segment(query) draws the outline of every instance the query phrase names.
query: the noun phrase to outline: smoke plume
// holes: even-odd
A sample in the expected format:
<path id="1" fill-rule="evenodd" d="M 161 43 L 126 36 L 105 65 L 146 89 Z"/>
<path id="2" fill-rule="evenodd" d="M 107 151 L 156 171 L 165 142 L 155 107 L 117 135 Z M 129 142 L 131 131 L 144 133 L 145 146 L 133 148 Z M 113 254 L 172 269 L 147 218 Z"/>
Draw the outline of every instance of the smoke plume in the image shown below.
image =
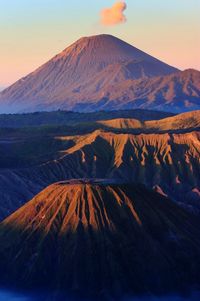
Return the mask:
<path id="1" fill-rule="evenodd" d="M 125 9 L 126 11 L 127 5 L 124 1 L 118 1 L 120 2 L 116 2 L 111 8 L 106 8 L 101 11 L 101 22 L 103 25 L 110 26 L 123 23 L 126 22 L 126 17 L 124 14 Z"/>

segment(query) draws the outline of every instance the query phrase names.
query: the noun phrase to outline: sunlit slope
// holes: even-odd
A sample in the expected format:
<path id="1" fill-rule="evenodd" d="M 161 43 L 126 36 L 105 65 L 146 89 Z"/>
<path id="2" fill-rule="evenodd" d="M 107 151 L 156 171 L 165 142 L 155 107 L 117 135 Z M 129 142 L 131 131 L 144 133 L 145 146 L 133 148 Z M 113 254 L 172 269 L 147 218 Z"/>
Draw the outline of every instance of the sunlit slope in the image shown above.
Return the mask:
<path id="1" fill-rule="evenodd" d="M 97 123 L 106 127 L 114 129 L 142 129 L 144 125 L 140 120 L 128 118 L 117 118 L 119 119 L 114 119 L 103 121 L 98 121 Z"/>

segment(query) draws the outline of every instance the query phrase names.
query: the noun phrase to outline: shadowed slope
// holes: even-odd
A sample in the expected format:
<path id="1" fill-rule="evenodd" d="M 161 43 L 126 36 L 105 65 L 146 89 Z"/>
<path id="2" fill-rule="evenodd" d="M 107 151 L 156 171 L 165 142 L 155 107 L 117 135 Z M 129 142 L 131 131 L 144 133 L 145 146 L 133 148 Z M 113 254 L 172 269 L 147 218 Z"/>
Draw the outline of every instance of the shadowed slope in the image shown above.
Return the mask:
<path id="1" fill-rule="evenodd" d="M 98 181 L 93 183 L 86 183 L 77 181 L 70 183 L 61 182 L 50 186 L 0 224 L 0 259 L 1 277 L 7 281 L 13 280 L 19 285 L 31 287 L 36 286 L 45 286 L 93 296 L 99 295 L 103 297 L 109 293 L 119 296 L 124 293 L 136 293 L 155 292 L 162 293 L 181 289 L 192 284 L 199 283 L 198 259 L 200 254 L 200 239 L 199 223 L 196 218 L 157 193 L 151 192 L 142 186 L 126 185 L 99 184 Z"/>

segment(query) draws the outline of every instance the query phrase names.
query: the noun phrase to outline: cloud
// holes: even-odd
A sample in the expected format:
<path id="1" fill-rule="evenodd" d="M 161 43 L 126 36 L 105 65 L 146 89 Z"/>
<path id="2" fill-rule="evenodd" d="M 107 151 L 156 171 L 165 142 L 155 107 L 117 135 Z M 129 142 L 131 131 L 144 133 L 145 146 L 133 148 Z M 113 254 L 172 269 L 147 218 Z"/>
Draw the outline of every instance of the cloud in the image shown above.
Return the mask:
<path id="1" fill-rule="evenodd" d="M 101 22 L 103 25 L 110 26 L 123 23 L 126 22 L 126 17 L 124 14 L 125 9 L 126 11 L 127 5 L 124 1 L 118 1 L 120 2 L 116 2 L 111 8 L 106 8 L 101 11 Z"/>

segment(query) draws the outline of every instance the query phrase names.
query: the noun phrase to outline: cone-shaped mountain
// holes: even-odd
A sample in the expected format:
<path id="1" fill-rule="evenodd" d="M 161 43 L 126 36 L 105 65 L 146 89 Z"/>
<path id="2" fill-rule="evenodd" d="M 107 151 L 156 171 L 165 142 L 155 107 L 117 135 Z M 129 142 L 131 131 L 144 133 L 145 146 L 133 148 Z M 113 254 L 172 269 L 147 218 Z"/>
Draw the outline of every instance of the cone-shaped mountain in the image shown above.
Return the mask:
<path id="1" fill-rule="evenodd" d="M 35 111 L 39 110 L 70 109 L 82 111 L 93 110 L 102 108 L 107 96 L 108 87 L 113 84 L 121 83 L 129 79 L 133 80 L 141 78 L 148 78 L 154 76 L 161 76 L 171 74 L 178 70 L 162 62 L 117 38 L 109 35 L 99 35 L 90 37 L 82 38 L 57 55 L 48 62 L 29 75 L 23 78 L 5 90 L 0 94 L 1 108 L 2 113 L 3 112 Z"/>
<path id="2" fill-rule="evenodd" d="M 119 296 L 125 293 L 153 292 L 162 293 L 180 289 L 190 285 L 199 283 L 200 233 L 198 219 L 166 198 L 141 186 L 115 184 L 93 183 L 81 181 L 63 182 L 51 185 L 0 224 L 0 264 L 2 281 L 8 281 L 13 280 L 20 285 L 29 287 L 46 286 L 71 292 L 84 293 L 89 296 L 104 296 L 108 293 Z"/>

